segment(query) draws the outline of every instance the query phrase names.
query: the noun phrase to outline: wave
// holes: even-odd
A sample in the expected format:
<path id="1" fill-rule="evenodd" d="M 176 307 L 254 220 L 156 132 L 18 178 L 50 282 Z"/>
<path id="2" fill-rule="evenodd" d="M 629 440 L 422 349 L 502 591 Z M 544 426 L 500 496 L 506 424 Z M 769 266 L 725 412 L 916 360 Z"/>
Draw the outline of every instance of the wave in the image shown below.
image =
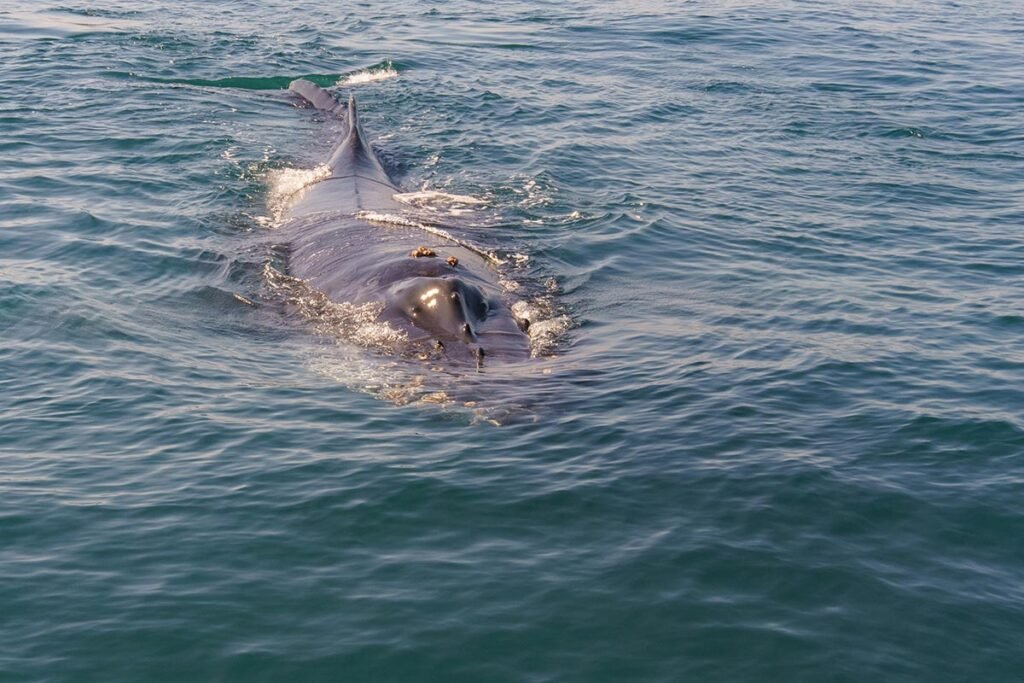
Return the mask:
<path id="1" fill-rule="evenodd" d="M 381 64 L 354 72 L 338 79 L 336 85 L 341 86 L 353 86 L 365 84 L 398 77 L 399 74 L 389 59 Z"/>

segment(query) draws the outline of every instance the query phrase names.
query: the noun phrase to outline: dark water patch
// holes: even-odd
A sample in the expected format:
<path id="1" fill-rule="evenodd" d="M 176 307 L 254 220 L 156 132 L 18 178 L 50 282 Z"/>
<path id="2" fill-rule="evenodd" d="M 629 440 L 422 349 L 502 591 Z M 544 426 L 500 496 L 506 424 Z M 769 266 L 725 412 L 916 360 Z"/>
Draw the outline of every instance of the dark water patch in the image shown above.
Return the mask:
<path id="1" fill-rule="evenodd" d="M 882 135 L 883 137 L 896 138 L 913 138 L 922 139 L 926 137 L 933 137 L 924 131 L 918 128 L 912 127 L 900 128 L 890 130 Z"/>
<path id="2" fill-rule="evenodd" d="M 202 87 L 225 88 L 235 88 L 247 90 L 286 90 L 291 82 L 298 78 L 303 78 L 323 87 L 331 87 L 337 83 L 342 74 L 299 74 L 292 76 L 281 76 L 249 77 L 239 76 L 216 79 L 194 78 L 166 78 L 142 75 L 134 72 L 122 72 L 112 71 L 105 74 L 110 77 L 131 80 L 139 80 L 147 82 Z"/>

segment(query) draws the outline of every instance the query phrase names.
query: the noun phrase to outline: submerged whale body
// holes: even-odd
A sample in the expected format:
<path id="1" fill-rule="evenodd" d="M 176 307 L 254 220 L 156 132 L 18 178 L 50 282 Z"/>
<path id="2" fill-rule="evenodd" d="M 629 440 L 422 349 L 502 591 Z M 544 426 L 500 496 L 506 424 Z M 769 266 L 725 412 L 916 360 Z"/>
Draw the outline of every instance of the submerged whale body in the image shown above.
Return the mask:
<path id="1" fill-rule="evenodd" d="M 454 361 L 470 359 L 479 364 L 483 358 L 525 359 L 530 355 L 529 341 L 505 301 L 493 267 L 481 253 L 456 242 L 443 240 L 411 227 L 373 225 L 357 216 L 402 211 L 394 195 L 400 192 L 383 167 L 361 130 L 354 97 L 344 105 L 313 83 L 299 79 L 289 88 L 314 106 L 341 119 L 347 129 L 328 160 L 329 175 L 300 190 L 282 216 L 287 220 L 281 229 L 289 246 L 288 269 L 291 275 L 305 281 L 335 302 L 356 304 L 375 303 L 382 305 L 379 318 L 405 333 L 411 345 L 427 347 Z"/>

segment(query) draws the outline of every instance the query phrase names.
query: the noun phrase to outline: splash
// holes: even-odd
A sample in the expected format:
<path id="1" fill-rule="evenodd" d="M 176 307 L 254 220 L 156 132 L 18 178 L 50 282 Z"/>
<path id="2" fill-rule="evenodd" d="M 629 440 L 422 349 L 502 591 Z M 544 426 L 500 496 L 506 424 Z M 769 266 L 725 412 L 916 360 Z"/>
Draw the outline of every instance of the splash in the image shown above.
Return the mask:
<path id="1" fill-rule="evenodd" d="M 358 353 L 357 349 L 338 346 L 328 350 L 318 349 L 318 355 L 310 359 L 310 369 L 324 377 L 379 399 L 388 401 L 396 405 L 405 405 L 416 402 L 426 393 L 423 376 L 410 374 L 409 368 L 394 362 L 385 362 L 367 355 Z"/>
<path id="2" fill-rule="evenodd" d="M 557 313 L 556 309 L 552 300 L 544 296 L 531 301 L 523 300 L 514 302 L 511 307 L 513 315 L 518 319 L 529 321 L 527 332 L 530 340 L 531 358 L 554 355 L 559 344 L 573 324 L 569 316 Z"/>
<path id="3" fill-rule="evenodd" d="M 562 315 L 542 320 L 530 326 L 528 333 L 530 339 L 531 357 L 538 357 L 554 355 L 566 334 L 572 326 L 572 319 L 565 315 Z"/>
<path id="4" fill-rule="evenodd" d="M 466 195 L 452 194 L 434 190 L 422 190 L 417 192 L 401 193 L 394 195 L 394 200 L 416 209 L 433 213 L 444 213 L 450 216 L 461 216 L 472 213 L 485 204 L 485 200 Z"/>
<path id="5" fill-rule="evenodd" d="M 267 199 L 267 206 L 271 219 L 271 224 L 278 224 L 291 196 L 303 188 L 329 177 L 331 172 L 329 166 L 321 165 L 311 169 L 304 169 L 286 168 L 267 171 L 266 182 L 268 186 Z"/>
<path id="6" fill-rule="evenodd" d="M 394 68 L 390 60 L 379 66 L 361 70 L 352 73 L 338 80 L 337 85 L 342 86 L 353 86 L 365 84 L 398 77 L 398 72 Z"/>
<path id="7" fill-rule="evenodd" d="M 426 206 L 459 204 L 468 205 L 482 205 L 487 203 L 483 200 L 472 196 L 452 194 L 433 190 L 423 190 L 416 192 L 402 193 L 394 195 L 394 199 L 405 204 L 419 207 Z"/>
<path id="8" fill-rule="evenodd" d="M 521 187 L 511 187 L 512 192 L 520 197 L 519 205 L 524 208 L 545 207 L 551 205 L 553 201 L 551 189 L 539 179 L 534 177 L 524 177 Z"/>
<path id="9" fill-rule="evenodd" d="M 371 302 L 359 305 L 346 302 L 335 302 L 303 280 L 286 274 L 276 269 L 268 262 L 264 268 L 264 279 L 272 295 L 295 310 L 301 317 L 312 323 L 318 333 L 347 341 L 356 346 L 396 355 L 406 347 L 408 340 L 406 333 L 378 319 L 385 305 L 379 302 Z"/>

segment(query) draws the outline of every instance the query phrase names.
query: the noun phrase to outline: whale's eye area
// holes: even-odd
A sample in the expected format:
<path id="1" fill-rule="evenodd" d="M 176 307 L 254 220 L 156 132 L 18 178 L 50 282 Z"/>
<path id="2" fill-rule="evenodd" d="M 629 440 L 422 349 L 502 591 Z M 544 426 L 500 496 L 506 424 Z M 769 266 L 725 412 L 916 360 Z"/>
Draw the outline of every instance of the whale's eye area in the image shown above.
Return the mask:
<path id="1" fill-rule="evenodd" d="M 420 307 L 418 306 L 414 306 L 410 308 L 409 313 L 410 317 L 416 317 L 421 311 Z"/>

